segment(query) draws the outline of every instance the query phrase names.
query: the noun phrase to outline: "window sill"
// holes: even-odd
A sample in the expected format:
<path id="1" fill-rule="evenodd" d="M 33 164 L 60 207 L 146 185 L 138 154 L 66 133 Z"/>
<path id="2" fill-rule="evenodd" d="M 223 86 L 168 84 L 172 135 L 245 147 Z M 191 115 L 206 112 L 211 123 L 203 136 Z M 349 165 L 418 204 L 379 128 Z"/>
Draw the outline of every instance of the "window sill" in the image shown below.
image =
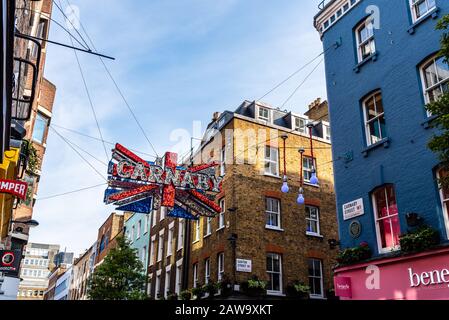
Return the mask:
<path id="1" fill-rule="evenodd" d="M 323 296 L 318 296 L 310 295 L 310 299 L 315 300 L 326 300 L 328 299 Z"/>
<path id="2" fill-rule="evenodd" d="M 364 157 L 368 157 L 369 152 L 370 152 L 373 150 L 382 146 L 385 148 L 389 148 L 390 144 L 390 138 L 385 138 L 380 141 L 372 145 L 371 145 L 363 150 L 362 153 Z"/>
<path id="3" fill-rule="evenodd" d="M 281 176 L 279 175 L 275 175 L 267 173 L 264 173 L 264 176 L 270 177 L 278 179 L 281 179 Z"/>
<path id="4" fill-rule="evenodd" d="M 196 240 L 192 242 L 192 245 L 200 242 L 200 240 Z"/>
<path id="5" fill-rule="evenodd" d="M 180 248 L 178 248 L 177 251 L 178 252 L 182 250 L 184 248 L 182 247 Z"/>
<path id="6" fill-rule="evenodd" d="M 433 19 L 437 19 L 439 17 L 440 9 L 437 7 L 436 7 L 413 23 L 407 30 L 410 35 L 411 35 L 415 34 L 416 30 L 417 27 L 427 20 L 431 18 Z"/>
<path id="7" fill-rule="evenodd" d="M 421 124 L 424 128 L 425 129 L 429 129 L 431 126 L 431 122 L 435 120 L 438 116 L 436 115 L 431 115 L 433 116 L 429 116 L 426 120 L 421 123 Z"/>
<path id="8" fill-rule="evenodd" d="M 304 182 L 304 186 L 305 185 L 316 188 L 320 188 L 320 187 L 319 183 L 318 185 L 310 183 L 311 182 Z"/>
<path id="9" fill-rule="evenodd" d="M 225 226 L 219 228 L 215 231 L 218 232 L 225 229 Z"/>
<path id="10" fill-rule="evenodd" d="M 322 235 L 314 233 L 306 232 L 306 235 L 310 237 L 318 238 L 322 239 L 325 237 Z"/>
<path id="11" fill-rule="evenodd" d="M 204 239 L 208 238 L 213 234 L 211 233 L 208 234 L 203 237 Z"/>
<path id="12" fill-rule="evenodd" d="M 363 66 L 369 62 L 372 61 L 374 62 L 377 61 L 378 57 L 378 52 L 375 52 L 368 57 L 363 60 L 356 65 L 353 69 L 355 73 L 359 73 L 362 66 Z"/>
<path id="13" fill-rule="evenodd" d="M 273 231 L 284 232 L 285 230 L 281 228 L 277 227 L 269 226 L 267 225 L 266 224 L 265 229 Z"/>
<path id="14" fill-rule="evenodd" d="M 273 291 L 267 291 L 267 295 L 272 296 L 285 297 L 286 295 L 281 292 Z"/>

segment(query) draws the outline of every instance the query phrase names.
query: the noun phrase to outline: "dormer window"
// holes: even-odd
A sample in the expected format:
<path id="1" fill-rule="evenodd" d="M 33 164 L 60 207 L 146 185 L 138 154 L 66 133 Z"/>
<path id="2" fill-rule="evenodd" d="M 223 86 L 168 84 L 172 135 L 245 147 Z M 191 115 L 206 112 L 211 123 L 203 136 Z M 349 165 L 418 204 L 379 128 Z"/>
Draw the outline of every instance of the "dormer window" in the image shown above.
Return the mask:
<path id="1" fill-rule="evenodd" d="M 270 110 L 268 108 L 260 107 L 259 106 L 258 118 L 259 120 L 266 121 L 268 122 L 270 118 Z"/>
<path id="2" fill-rule="evenodd" d="M 294 120 L 294 127 L 293 129 L 298 132 L 306 134 L 307 133 L 306 126 L 306 120 L 302 118 L 295 117 Z"/>

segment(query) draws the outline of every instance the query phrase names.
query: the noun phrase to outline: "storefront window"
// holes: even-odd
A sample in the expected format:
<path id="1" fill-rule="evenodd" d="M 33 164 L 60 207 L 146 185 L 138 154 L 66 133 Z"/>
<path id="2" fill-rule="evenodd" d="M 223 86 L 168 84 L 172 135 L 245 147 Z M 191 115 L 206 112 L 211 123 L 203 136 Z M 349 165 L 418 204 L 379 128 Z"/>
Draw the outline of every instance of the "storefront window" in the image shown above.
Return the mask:
<path id="1" fill-rule="evenodd" d="M 448 237 L 449 237 L 449 188 L 441 188 L 440 192 L 442 203 L 444 218 L 445 223 Z M 439 170 L 437 178 L 447 177 L 449 176 L 449 172 L 445 170 Z"/>
<path id="2" fill-rule="evenodd" d="M 373 200 L 374 210 L 376 217 L 376 224 L 378 243 L 380 252 L 383 253 L 399 249 L 400 224 L 398 214 L 398 210 L 396 200 L 394 185 L 389 185 L 376 189 L 373 193 Z"/>

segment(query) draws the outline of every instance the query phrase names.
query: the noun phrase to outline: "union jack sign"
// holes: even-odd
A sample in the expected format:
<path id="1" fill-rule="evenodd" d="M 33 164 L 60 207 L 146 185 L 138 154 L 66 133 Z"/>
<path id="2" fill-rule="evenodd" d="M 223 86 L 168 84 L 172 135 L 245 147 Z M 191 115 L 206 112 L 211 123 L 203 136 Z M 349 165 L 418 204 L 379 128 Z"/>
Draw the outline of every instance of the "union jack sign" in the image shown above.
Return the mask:
<path id="1" fill-rule="evenodd" d="M 198 216 L 213 217 L 222 210 L 215 202 L 215 195 L 221 192 L 222 177 L 215 176 L 215 167 L 219 164 L 213 163 L 186 168 L 177 165 L 177 154 L 167 152 L 162 160 L 150 162 L 144 160 L 120 144 L 116 144 L 108 170 L 108 188 L 105 193 L 104 203 L 118 206 L 117 210 L 134 212 L 149 213 L 162 207 L 167 207 L 169 216 L 191 219 L 198 219 Z"/>

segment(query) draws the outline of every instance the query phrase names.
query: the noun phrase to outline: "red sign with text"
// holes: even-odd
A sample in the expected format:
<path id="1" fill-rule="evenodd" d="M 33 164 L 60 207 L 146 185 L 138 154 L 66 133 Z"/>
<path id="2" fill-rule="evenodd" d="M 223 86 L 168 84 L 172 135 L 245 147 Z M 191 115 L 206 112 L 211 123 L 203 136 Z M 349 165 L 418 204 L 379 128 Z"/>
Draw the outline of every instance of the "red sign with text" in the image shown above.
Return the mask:
<path id="1" fill-rule="evenodd" d="M 13 195 L 23 200 L 27 199 L 26 198 L 27 188 L 28 186 L 26 182 L 20 181 L 6 180 L 0 179 L 0 193 L 5 193 Z"/>
<path id="2" fill-rule="evenodd" d="M 335 292 L 336 296 L 346 298 L 352 298 L 352 294 L 351 279 L 350 277 L 336 277 L 334 278 L 334 282 Z"/>

